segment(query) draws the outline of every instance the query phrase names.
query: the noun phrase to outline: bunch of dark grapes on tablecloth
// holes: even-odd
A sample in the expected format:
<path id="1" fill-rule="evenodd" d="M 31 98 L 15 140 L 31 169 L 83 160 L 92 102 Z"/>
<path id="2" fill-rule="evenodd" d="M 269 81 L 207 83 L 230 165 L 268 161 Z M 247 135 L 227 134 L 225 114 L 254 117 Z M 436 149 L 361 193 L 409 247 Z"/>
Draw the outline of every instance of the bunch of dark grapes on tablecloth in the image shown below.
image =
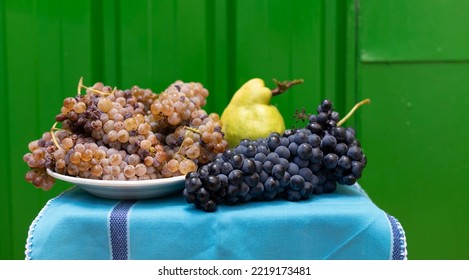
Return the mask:
<path id="1" fill-rule="evenodd" d="M 208 92 L 200 83 L 176 81 L 163 92 L 158 95 L 149 89 L 142 89 L 137 86 L 124 90 L 114 89 L 99 82 L 90 87 L 83 86 L 80 79 L 77 96 L 65 98 L 62 107 L 50 132 L 44 133 L 40 139 L 32 141 L 28 146 L 29 151 L 23 158 L 30 168 L 26 175 L 26 180 L 37 187 L 47 190 L 53 186 L 55 180 L 45 172 L 49 169 L 60 174 L 84 178 L 110 180 L 142 180 L 172 177 L 186 174 L 196 170 L 198 166 L 214 160 L 216 154 L 224 151 L 228 145 L 221 132 L 221 123 L 217 114 L 205 112 L 201 107 L 205 105 Z M 56 128 L 57 123 L 61 123 L 62 129 Z M 86 94 L 81 94 L 82 89 L 86 89 Z"/>
<path id="2" fill-rule="evenodd" d="M 208 212 L 215 211 L 218 204 L 234 204 L 254 200 L 272 200 L 279 197 L 292 201 L 297 201 L 310 198 L 311 195 L 335 192 L 337 184 L 352 185 L 362 176 L 362 171 L 366 164 L 366 158 L 357 140 L 353 129 L 340 126 L 339 114 L 333 110 L 331 102 L 325 99 L 318 108 L 316 115 L 309 115 L 307 127 L 299 129 L 288 129 L 283 134 L 273 133 L 266 138 L 254 140 L 242 140 L 238 146 L 217 155 L 214 161 L 199 167 L 198 170 L 187 174 L 183 194 L 187 202 Z"/>
<path id="3" fill-rule="evenodd" d="M 349 127 L 347 128 L 340 126 L 339 114 L 333 110 L 331 102 L 325 99 L 317 110 L 317 115 L 310 115 L 307 129 L 321 138 L 320 147 L 323 154 L 321 162 L 312 170 L 321 177 L 326 179 L 319 180 L 323 183 L 319 185 L 318 192 L 321 192 L 321 187 L 326 193 L 331 189 L 335 189 L 336 183 L 347 185 L 352 185 L 362 176 L 362 172 L 367 160 L 355 135 L 355 130 Z"/>

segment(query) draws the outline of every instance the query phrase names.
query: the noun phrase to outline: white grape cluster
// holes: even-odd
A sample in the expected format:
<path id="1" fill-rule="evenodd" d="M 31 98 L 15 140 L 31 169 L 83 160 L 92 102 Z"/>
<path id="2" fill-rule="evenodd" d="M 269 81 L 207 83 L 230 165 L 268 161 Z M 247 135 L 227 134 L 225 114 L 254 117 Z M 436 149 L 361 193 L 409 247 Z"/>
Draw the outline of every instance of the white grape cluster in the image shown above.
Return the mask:
<path id="1" fill-rule="evenodd" d="M 60 174 L 84 178 L 104 180 L 143 180 L 165 178 L 182 175 L 197 170 L 198 166 L 212 161 L 218 153 L 223 152 L 227 147 L 227 143 L 224 139 L 218 114 L 214 113 L 209 114 L 202 108 L 206 103 L 208 92 L 200 83 L 177 81 L 159 95 L 148 89 L 143 89 L 136 86 L 126 90 L 116 90 L 99 82 L 90 87 L 83 86 L 80 79 L 78 96 L 64 99 L 60 114 L 56 116 L 56 122 L 50 132 L 45 132 L 40 139 L 32 141 L 28 146 L 29 150 L 23 158 L 30 168 L 26 175 L 26 180 L 35 186 L 47 190 L 53 187 L 55 180 L 46 173 L 47 168 Z M 56 129 L 57 123 L 61 123 L 62 129 Z M 86 94 L 81 94 L 82 88 L 86 88 Z"/>

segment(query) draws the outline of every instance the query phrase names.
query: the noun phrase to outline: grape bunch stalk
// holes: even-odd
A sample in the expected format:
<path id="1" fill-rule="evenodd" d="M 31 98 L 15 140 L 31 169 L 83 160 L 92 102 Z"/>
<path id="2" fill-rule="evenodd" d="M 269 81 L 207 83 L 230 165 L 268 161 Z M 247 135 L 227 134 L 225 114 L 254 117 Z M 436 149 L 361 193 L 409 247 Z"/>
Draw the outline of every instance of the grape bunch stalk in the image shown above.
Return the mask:
<path id="1" fill-rule="evenodd" d="M 340 120 L 338 112 L 334 111 L 332 104 L 329 100 L 325 100 L 318 106 L 316 115 L 305 115 L 309 121 L 305 127 L 285 130 L 282 134 L 272 133 L 267 137 L 254 140 L 245 139 L 233 148 L 217 154 L 215 160 L 199 167 L 197 171 L 189 172 L 186 176 L 186 180 L 183 195 L 186 201 L 207 212 L 216 211 L 218 205 L 243 203 L 251 201 L 268 201 L 281 197 L 290 201 L 296 201 L 308 199 L 313 195 L 335 192 L 337 184 L 352 185 L 360 178 L 367 163 L 367 159 L 356 136 L 355 130 L 349 127 L 345 128 L 341 126 L 361 105 L 370 103 L 369 98 L 356 104 L 347 116 Z"/>
<path id="2" fill-rule="evenodd" d="M 47 172 L 47 168 L 57 173 L 77 177 L 102 180 L 145 180 L 181 176 L 196 170 L 198 166 L 214 160 L 216 154 L 225 151 L 227 144 L 222 135 L 220 117 L 215 113 L 208 114 L 202 107 L 206 104 L 208 92 L 200 83 L 177 81 L 158 94 L 149 89 L 143 89 L 137 86 L 124 90 L 109 87 L 98 81 L 91 87 L 84 86 L 80 78 L 76 97 L 66 97 L 51 129 L 44 133 L 41 138 L 30 142 L 28 146 L 29 152 L 22 157 L 30 168 L 27 172 L 25 178 L 36 187 L 48 190 L 54 185 L 55 181 Z"/>

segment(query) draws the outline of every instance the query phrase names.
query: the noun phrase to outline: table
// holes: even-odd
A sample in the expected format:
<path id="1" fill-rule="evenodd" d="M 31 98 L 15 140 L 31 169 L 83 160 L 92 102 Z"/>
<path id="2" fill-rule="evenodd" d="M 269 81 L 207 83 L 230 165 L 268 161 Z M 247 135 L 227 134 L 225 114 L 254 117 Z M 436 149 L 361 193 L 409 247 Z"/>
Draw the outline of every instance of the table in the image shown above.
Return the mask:
<path id="1" fill-rule="evenodd" d="M 68 259 L 77 260 L 149 260 L 165 259 L 174 260 L 241 260 L 334 259 L 346 260 L 381 259 L 407 259 L 407 247 L 404 230 L 398 220 L 376 206 L 359 185 L 337 187 L 337 191 L 331 194 L 316 195 L 308 200 L 292 202 L 281 199 L 270 201 L 251 202 L 232 206 L 222 205 L 213 213 L 203 212 L 186 203 L 181 194 L 145 200 L 112 200 L 93 196 L 78 187 L 71 188 L 48 202 L 33 221 L 29 229 L 26 247 L 26 259 L 33 260 L 45 259 L 50 260 Z"/>

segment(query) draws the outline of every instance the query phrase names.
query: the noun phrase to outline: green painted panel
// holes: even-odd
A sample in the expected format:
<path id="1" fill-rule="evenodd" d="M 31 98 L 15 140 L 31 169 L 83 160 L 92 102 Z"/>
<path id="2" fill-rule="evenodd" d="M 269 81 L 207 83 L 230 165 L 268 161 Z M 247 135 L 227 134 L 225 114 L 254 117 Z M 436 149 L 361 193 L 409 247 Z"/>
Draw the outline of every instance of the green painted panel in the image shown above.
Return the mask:
<path id="1" fill-rule="evenodd" d="M 244 82 L 254 77 L 262 78 L 270 88 L 276 87 L 271 79 L 286 80 L 303 78 L 305 82 L 283 94 L 272 99 L 272 104 L 277 105 L 282 113 L 288 127 L 294 124 L 293 117 L 295 110 L 304 107 L 309 112 L 315 112 L 316 106 L 326 94 L 320 91 L 324 88 L 324 62 L 322 57 L 324 49 L 323 26 L 324 22 L 323 5 L 322 1 L 245 1 L 238 1 L 236 13 L 237 17 L 235 29 L 237 35 L 235 43 L 236 49 L 235 75 L 236 88 L 240 87 Z M 333 96 L 332 91 L 328 96 Z"/>
<path id="2" fill-rule="evenodd" d="M 119 1 L 113 0 L 102 0 L 101 13 L 98 15 L 94 8 L 93 11 L 92 30 L 93 28 L 95 36 L 94 42 L 99 42 L 99 44 L 93 44 L 93 51 L 97 46 L 101 46 L 98 52 L 94 51 L 97 61 L 102 61 L 101 76 L 95 77 L 96 81 L 100 80 L 106 84 L 116 86 L 120 85 L 121 78 L 120 49 L 120 33 L 119 29 L 120 19 L 119 15 L 120 11 Z M 95 5 L 101 4 L 101 1 L 94 1 Z M 94 65 L 99 63 L 93 63 Z"/>
<path id="3" fill-rule="evenodd" d="M 469 7 L 469 2 L 458 0 L 416 0 L 412 1 L 404 0 L 382 1 L 378 0 L 360 1 L 360 59 L 365 62 L 384 61 L 429 61 L 442 60 L 446 61 L 463 60 L 469 60 L 469 18 L 467 14 Z"/>
<path id="4" fill-rule="evenodd" d="M 163 90 L 171 83 L 178 79 L 186 81 L 195 81 L 202 82 L 206 87 L 207 77 L 207 67 L 206 16 L 206 0 L 190 1 L 167 1 L 127 1 L 121 3 L 120 12 L 120 44 L 121 81 L 122 87 L 129 87 L 136 84 L 145 87 L 149 87 L 158 92 Z"/>
<path id="5" fill-rule="evenodd" d="M 340 30 L 334 22 L 342 15 L 336 13 L 344 5 L 334 1 L 327 1 L 325 5 L 320 1 L 251 1 L 217 1 L 201 0 L 188 3 L 183 1 L 143 1 L 123 2 L 119 4 L 120 16 L 119 55 L 121 86 L 126 87 L 136 84 L 150 87 L 157 91 L 162 90 L 176 79 L 201 82 L 210 90 L 210 94 L 206 111 L 221 113 L 232 95 L 244 82 L 253 77 L 261 77 L 273 88 L 272 78 L 282 79 L 305 78 L 305 84 L 299 89 L 294 89 L 285 96 L 276 97 L 273 102 L 287 115 L 287 123 L 291 124 L 295 107 L 303 106 L 305 97 L 312 101 L 306 105 L 311 112 L 317 104 L 327 94 L 332 100 L 342 88 L 335 86 L 334 80 L 339 78 L 336 73 L 338 65 L 343 64 L 337 57 L 343 52 L 337 39 L 342 40 L 336 32 L 343 31 L 344 21 L 340 21 Z M 333 75 L 321 76 L 319 73 L 327 68 Z M 331 12 L 326 24 L 323 13 L 325 9 Z M 326 60 L 320 54 L 327 50 L 328 54 Z M 126 14 L 141 15 L 138 17 L 125 17 Z M 328 36 L 328 42 L 323 41 L 320 36 Z M 328 30 L 324 30 L 323 25 L 328 26 Z M 194 18 L 193 14 L 200 15 Z"/>
<path id="6" fill-rule="evenodd" d="M 469 120 L 467 109 L 469 102 L 469 64 L 365 64 L 360 67 L 359 88 L 359 97 L 371 97 L 373 103 L 359 110 L 360 133 L 358 136 L 369 159 L 368 165 L 360 182 L 377 205 L 399 219 L 406 231 L 410 259 L 469 259 L 469 225 L 466 220 L 469 209 L 469 189 L 466 184 L 469 165 L 465 155 L 469 154 L 469 148 L 466 143 L 469 139 L 469 132 L 464 126 Z"/>
<path id="7" fill-rule="evenodd" d="M 355 0 L 348 0 L 344 11 L 346 20 L 345 29 L 345 38 L 344 42 L 345 52 L 343 62 L 345 69 L 345 73 L 344 80 L 337 80 L 344 83 L 344 93 L 345 101 L 342 103 L 345 108 L 340 111 L 342 116 L 352 108 L 357 101 L 359 101 L 356 95 L 357 91 L 357 77 L 359 60 L 357 55 L 358 51 L 357 37 L 358 35 L 358 6 L 359 2 Z M 354 114 L 344 125 L 356 127 L 356 118 Z"/>
<path id="8" fill-rule="evenodd" d="M 142 1 L 122 2 L 120 7 L 119 42 L 119 55 L 121 86 L 128 87 L 136 84 L 143 87 L 150 87 L 156 92 L 162 91 L 170 84 L 179 79 L 188 82 L 200 82 L 211 92 L 205 109 L 209 112 L 222 112 L 215 104 L 226 101 L 226 76 L 228 66 L 227 41 L 229 36 L 227 32 L 229 5 L 223 1 L 204 0 L 192 1 L 179 1 L 167 0 L 165 1 Z M 126 14 L 141 15 L 137 17 L 127 17 Z"/>
<path id="9" fill-rule="evenodd" d="M 27 151 L 27 146 L 29 142 L 40 137 L 42 133 L 50 129 L 55 120 L 55 116 L 60 110 L 61 103 L 64 97 L 76 94 L 76 86 L 80 75 L 91 76 L 89 17 L 86 16 L 90 9 L 90 1 L 81 1 L 75 5 L 62 5 L 60 1 L 39 2 L 33 1 L 5 1 L 2 11 L 4 15 L 4 31 L 3 36 L 5 60 L 1 68 L 5 67 L 2 86 L 6 88 L 7 121 L 6 125 L 8 146 L 2 146 L 2 154 L 9 158 L 2 158 L 2 164 L 7 166 L 6 184 L 1 184 L 7 189 L 2 189 L 2 195 L 9 200 L 7 213 L 8 229 L 4 235 L 2 230 L 1 238 L 10 246 L 4 250 L 10 254 L 1 256 L 3 258 L 24 259 L 24 247 L 26 240 L 28 227 L 48 199 L 52 198 L 69 186 L 60 182 L 53 191 L 47 192 L 36 190 L 29 184 L 25 182 L 24 177 L 27 167 L 21 158 Z"/>
<path id="10" fill-rule="evenodd" d="M 212 0 L 207 2 L 207 43 L 207 81 L 206 86 L 210 92 L 206 109 L 208 111 L 220 114 L 223 112 L 223 104 L 228 104 L 230 96 L 230 92 L 235 88 L 233 79 L 234 75 L 234 56 L 235 48 L 233 43 L 234 39 L 232 30 L 234 27 L 234 1 L 220 1 Z"/>
<path id="11" fill-rule="evenodd" d="M 10 158 L 10 149 L 6 149 L 2 147 L 11 147 L 10 138 L 5 136 L 0 137 L 0 151 L 3 155 L 0 161 L 0 178 L 3 178 L 2 188 L 0 188 L 0 221 L 3 225 L 0 234 L 0 259 L 5 259 L 10 258 L 13 254 L 13 249 L 10 242 L 13 233 L 11 226 L 12 221 L 11 216 L 11 192 L 9 186 L 11 185 L 10 172 L 10 165 L 8 162 Z M 7 93 L 6 95 L 8 84 L 6 61 L 7 57 L 6 52 L 5 23 L 4 2 L 0 0 L 0 91 L 2 94 L 3 102 L 0 102 L 0 118 L 3 120 L 8 120 L 9 116 L 9 96 Z M 8 126 L 3 129 L 8 130 Z"/>
<path id="12" fill-rule="evenodd" d="M 39 197 L 37 195 L 29 196 L 25 195 L 24 173 L 26 169 L 22 160 L 22 154 L 27 146 L 28 140 L 37 138 L 40 119 L 38 119 L 39 109 L 36 105 L 38 101 L 36 72 L 35 74 L 36 62 L 35 50 L 37 47 L 36 42 L 35 11 L 36 7 L 23 1 L 5 1 L 5 12 L 6 54 L 17 53 L 20 60 L 8 56 L 6 63 L 8 79 L 7 85 L 9 114 L 7 124 L 9 132 L 8 136 L 10 144 L 17 148 L 10 150 L 8 162 L 9 168 L 10 205 L 11 221 L 9 225 L 12 233 L 10 241 L 13 248 L 19 248 L 20 244 L 25 245 L 27 228 L 40 207 Z M 20 255 L 15 249 L 14 254 L 16 258 Z"/>

